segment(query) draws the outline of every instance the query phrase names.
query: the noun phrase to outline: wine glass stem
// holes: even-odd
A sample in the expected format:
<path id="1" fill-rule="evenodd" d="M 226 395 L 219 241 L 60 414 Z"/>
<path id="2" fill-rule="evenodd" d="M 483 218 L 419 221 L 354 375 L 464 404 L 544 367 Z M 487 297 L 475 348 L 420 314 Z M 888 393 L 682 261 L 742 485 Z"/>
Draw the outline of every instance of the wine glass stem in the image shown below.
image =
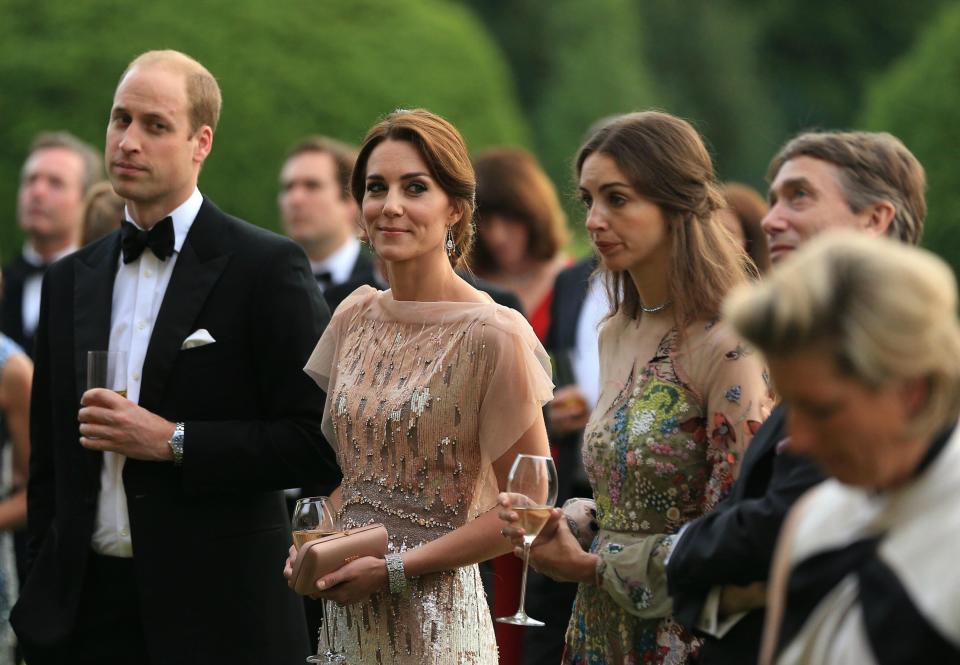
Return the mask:
<path id="1" fill-rule="evenodd" d="M 327 602 L 325 599 L 321 599 L 321 612 L 326 644 L 326 653 L 328 654 L 333 651 L 330 636 L 330 630 L 327 612 Z M 319 648 L 317 653 L 320 653 Z"/>
<path id="2" fill-rule="evenodd" d="M 523 564 L 523 568 L 519 609 L 519 614 L 526 616 L 525 607 L 525 600 L 529 559 L 531 544 L 524 542 L 523 548 L 524 552 Z"/>

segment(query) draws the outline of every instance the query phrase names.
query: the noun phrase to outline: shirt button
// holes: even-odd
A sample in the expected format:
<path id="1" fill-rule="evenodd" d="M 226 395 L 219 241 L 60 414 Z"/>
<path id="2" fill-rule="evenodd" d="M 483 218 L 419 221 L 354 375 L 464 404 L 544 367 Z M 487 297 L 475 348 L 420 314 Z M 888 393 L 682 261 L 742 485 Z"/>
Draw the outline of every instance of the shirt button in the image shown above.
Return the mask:
<path id="1" fill-rule="evenodd" d="M 146 322 L 143 320 L 141 320 L 136 323 L 138 330 L 142 331 L 145 330 L 146 326 Z"/>
<path id="2" fill-rule="evenodd" d="M 126 529 L 122 529 L 120 532 L 121 537 L 127 537 L 129 534 L 128 530 Z"/>
<path id="3" fill-rule="evenodd" d="M 153 275 L 153 271 L 149 269 L 148 269 L 144 271 L 144 276 L 147 278 L 151 278 Z"/>
<path id="4" fill-rule="evenodd" d="M 134 381 L 139 381 L 141 377 L 141 373 L 136 371 L 132 373 L 132 377 Z"/>

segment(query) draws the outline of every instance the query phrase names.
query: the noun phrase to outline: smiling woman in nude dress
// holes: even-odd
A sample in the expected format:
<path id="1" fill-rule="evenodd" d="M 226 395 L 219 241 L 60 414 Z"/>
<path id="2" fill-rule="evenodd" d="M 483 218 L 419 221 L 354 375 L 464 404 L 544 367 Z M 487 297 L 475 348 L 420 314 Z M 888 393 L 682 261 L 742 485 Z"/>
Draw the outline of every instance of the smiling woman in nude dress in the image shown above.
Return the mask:
<path id="1" fill-rule="evenodd" d="M 425 110 L 395 111 L 371 129 L 360 150 L 351 185 L 362 212 L 363 230 L 384 265 L 392 288 L 382 292 L 363 286 L 340 305 L 305 369 L 328 393 L 323 430 L 337 454 L 344 478 L 335 496 L 345 528 L 381 521 L 388 528 L 388 559 L 361 558 L 318 581 L 318 595 L 339 603 L 330 613 L 335 647 L 343 649 L 348 663 L 497 664 L 493 628 L 476 563 L 510 551 L 493 508 L 516 454 L 549 454 L 541 406 L 552 397 L 549 361 L 530 327 L 519 314 L 498 305 L 453 272 L 472 240 L 474 175 L 462 137 L 447 121 Z"/>

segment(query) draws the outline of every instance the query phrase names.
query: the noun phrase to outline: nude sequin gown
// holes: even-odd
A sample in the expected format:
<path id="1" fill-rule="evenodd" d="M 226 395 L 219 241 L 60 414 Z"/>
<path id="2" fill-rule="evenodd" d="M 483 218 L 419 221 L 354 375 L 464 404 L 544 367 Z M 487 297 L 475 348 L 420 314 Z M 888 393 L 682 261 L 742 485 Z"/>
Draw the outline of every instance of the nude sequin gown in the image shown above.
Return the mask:
<path id="1" fill-rule="evenodd" d="M 517 313 L 492 303 L 419 302 L 395 301 L 390 293 L 362 287 L 340 305 L 305 369 L 328 392 L 323 431 L 336 450 L 343 477 L 342 523 L 348 528 L 381 521 L 388 529 L 391 551 L 403 551 L 439 537 L 467 523 L 494 505 L 498 489 L 491 465 L 534 423 L 543 404 L 552 397 L 548 358 L 525 320 Z M 334 646 L 343 650 L 349 664 L 497 665 L 497 652 L 492 622 L 476 565 L 411 580 L 408 593 L 396 596 L 384 591 L 364 602 L 340 607 L 328 603 Z"/>

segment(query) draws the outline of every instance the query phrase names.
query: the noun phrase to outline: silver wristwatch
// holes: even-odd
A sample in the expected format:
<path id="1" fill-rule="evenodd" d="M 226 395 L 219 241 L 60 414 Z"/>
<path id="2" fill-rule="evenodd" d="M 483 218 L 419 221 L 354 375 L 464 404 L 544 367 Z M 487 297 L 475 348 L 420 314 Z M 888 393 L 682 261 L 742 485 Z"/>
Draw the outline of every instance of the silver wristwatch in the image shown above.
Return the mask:
<path id="1" fill-rule="evenodd" d="M 175 430 L 168 443 L 172 452 L 174 465 L 178 466 L 182 465 L 183 459 L 184 433 L 184 423 L 178 422 L 175 427 Z"/>

